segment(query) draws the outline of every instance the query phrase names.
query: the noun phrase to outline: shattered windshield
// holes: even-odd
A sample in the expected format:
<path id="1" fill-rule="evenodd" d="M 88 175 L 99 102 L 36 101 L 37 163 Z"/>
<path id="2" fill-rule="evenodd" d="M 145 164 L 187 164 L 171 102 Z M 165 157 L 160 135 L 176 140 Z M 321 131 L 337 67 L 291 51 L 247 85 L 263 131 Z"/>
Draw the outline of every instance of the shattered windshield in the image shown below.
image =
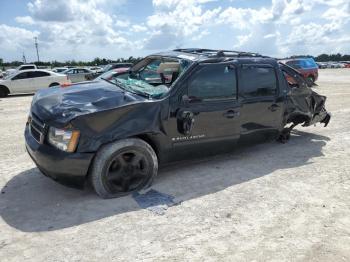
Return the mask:
<path id="1" fill-rule="evenodd" d="M 150 57 L 146 58 L 133 67 L 132 71 L 119 75 L 112 80 L 115 84 L 128 91 L 144 95 L 150 98 L 160 98 L 169 92 L 173 84 L 185 71 L 191 65 L 192 61 L 184 59 L 176 58 L 163 57 L 157 56 L 159 57 Z"/>

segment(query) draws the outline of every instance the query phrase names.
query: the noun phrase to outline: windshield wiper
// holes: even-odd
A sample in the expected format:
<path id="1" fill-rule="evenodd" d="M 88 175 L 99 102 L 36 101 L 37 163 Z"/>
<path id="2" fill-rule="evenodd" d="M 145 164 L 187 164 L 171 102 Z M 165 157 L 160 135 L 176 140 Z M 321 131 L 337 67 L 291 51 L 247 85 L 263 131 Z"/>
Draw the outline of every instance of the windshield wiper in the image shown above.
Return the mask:
<path id="1" fill-rule="evenodd" d="M 116 85 L 117 84 L 105 78 L 103 78 L 101 77 L 102 80 L 104 80 L 109 83 Z"/>

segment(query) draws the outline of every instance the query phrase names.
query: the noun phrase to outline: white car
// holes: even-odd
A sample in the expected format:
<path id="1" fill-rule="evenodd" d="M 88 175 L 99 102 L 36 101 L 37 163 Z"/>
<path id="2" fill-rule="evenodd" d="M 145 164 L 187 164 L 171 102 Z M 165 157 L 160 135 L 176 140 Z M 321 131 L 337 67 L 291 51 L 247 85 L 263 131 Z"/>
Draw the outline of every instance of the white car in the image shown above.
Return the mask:
<path id="1" fill-rule="evenodd" d="M 103 72 L 103 68 L 101 67 L 96 66 L 87 68 L 88 69 L 94 73 L 102 73 Z"/>
<path id="2" fill-rule="evenodd" d="M 27 70 L 31 70 L 38 69 L 36 65 L 34 64 L 24 64 L 22 65 L 21 65 L 14 69 L 9 69 L 5 71 L 4 76 L 4 77 L 10 75 L 11 75 L 19 71 Z"/>
<path id="3" fill-rule="evenodd" d="M 34 70 L 27 70 L 19 71 L 13 74 L 9 75 L 2 79 L 0 79 L 0 97 L 4 97 L 9 94 L 24 93 L 34 93 L 39 89 L 51 87 L 70 83 L 66 75 L 64 75 L 52 72 L 45 70 L 41 70 L 38 69 Z"/>

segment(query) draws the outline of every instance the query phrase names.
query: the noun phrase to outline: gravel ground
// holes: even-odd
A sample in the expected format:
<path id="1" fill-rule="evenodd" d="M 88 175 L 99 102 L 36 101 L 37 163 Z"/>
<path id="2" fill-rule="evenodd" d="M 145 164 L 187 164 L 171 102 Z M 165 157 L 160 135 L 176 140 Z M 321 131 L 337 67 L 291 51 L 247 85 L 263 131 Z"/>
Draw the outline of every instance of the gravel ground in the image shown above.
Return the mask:
<path id="1" fill-rule="evenodd" d="M 350 69 L 321 70 L 317 91 L 328 96 L 327 109 L 334 115 L 328 128 L 320 127 L 298 128 L 287 145 L 271 142 L 239 150 L 231 154 L 169 166 L 161 171 L 153 187 L 157 191 L 174 197 L 172 206 L 158 206 L 163 212 L 142 206 L 131 196 L 117 199 L 101 200 L 90 190 L 81 191 L 64 187 L 41 175 L 24 150 L 23 131 L 32 96 L 16 96 L 0 100 L 0 233 L 0 261 L 189 261 L 350 261 Z"/>

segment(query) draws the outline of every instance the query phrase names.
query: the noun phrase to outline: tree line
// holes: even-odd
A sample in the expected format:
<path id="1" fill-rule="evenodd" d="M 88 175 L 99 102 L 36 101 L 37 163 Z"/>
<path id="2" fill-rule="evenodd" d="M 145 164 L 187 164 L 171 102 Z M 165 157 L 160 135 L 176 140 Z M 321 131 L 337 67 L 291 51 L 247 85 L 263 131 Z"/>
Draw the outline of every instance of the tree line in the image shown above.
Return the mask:
<path id="1" fill-rule="evenodd" d="M 38 66 L 54 67 L 73 66 L 99 66 L 106 65 L 112 63 L 135 63 L 141 60 L 143 58 L 141 57 L 135 57 L 131 56 L 131 57 L 124 59 L 126 58 L 119 58 L 115 60 L 108 59 L 104 58 L 95 58 L 94 60 L 90 61 L 83 61 L 69 60 L 64 62 L 56 61 L 49 61 L 31 62 L 29 62 L 35 64 Z M 23 62 L 21 61 L 4 62 L 0 57 L 0 67 L 16 67 L 23 64 Z"/>
<path id="2" fill-rule="evenodd" d="M 69 60 L 64 62 L 54 61 L 50 61 L 44 62 L 45 61 L 36 62 L 32 62 L 39 66 L 53 67 L 72 66 L 97 66 L 106 65 L 110 63 L 135 63 L 141 60 L 143 57 L 135 57 L 131 56 L 128 58 L 119 58 L 115 60 L 108 59 L 104 58 L 96 58 L 91 61 L 83 61 Z M 337 53 L 338 54 L 322 54 L 316 57 L 309 55 L 295 55 L 287 58 L 296 58 L 307 57 L 314 58 L 316 62 L 325 62 L 332 61 L 336 62 L 345 61 L 350 61 L 350 55 Z M 0 58 L 0 67 L 16 67 L 24 63 L 21 61 L 4 62 L 2 58 Z"/>

